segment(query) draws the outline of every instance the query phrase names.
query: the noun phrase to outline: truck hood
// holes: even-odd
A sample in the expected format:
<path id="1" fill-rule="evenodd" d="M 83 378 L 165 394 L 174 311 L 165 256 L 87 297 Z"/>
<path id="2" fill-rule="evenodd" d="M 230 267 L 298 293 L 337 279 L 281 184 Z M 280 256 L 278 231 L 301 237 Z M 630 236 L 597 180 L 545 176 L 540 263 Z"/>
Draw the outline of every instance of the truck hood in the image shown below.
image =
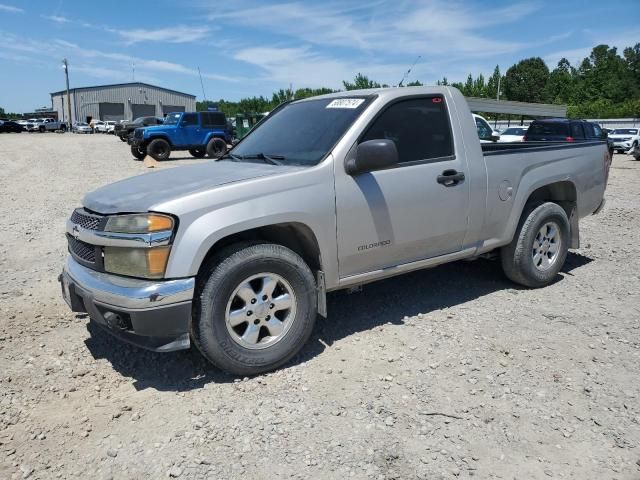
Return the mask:
<path id="1" fill-rule="evenodd" d="M 145 129 L 145 131 L 150 132 L 171 132 L 176 130 L 178 128 L 174 125 L 153 125 L 155 126 L 139 127 Z"/>
<path id="2" fill-rule="evenodd" d="M 85 195 L 82 203 L 84 207 L 95 212 L 103 214 L 148 212 L 155 205 L 169 201 L 183 196 L 209 190 L 227 184 L 260 177 L 285 173 L 298 170 L 304 167 L 286 166 L 279 166 L 257 163 L 236 162 L 228 161 L 217 161 L 162 170 L 129 178 L 107 185 Z"/>

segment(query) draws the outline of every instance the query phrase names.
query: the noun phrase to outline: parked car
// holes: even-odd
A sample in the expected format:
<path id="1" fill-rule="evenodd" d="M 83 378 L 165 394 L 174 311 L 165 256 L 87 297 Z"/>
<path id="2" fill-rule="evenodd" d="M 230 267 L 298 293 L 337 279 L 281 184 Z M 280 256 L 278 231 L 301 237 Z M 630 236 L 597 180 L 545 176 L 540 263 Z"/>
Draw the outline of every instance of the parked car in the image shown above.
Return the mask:
<path id="1" fill-rule="evenodd" d="M 589 122 L 593 128 L 594 132 L 594 137 L 597 139 L 604 140 L 607 142 L 609 154 L 612 158 L 614 153 L 614 141 L 608 137 L 608 133 L 598 124 L 593 122 Z"/>
<path id="2" fill-rule="evenodd" d="M 97 131 L 101 133 L 104 133 L 113 134 L 116 122 L 114 121 L 104 121 L 99 125 L 97 125 L 96 130 Z"/>
<path id="3" fill-rule="evenodd" d="M 16 122 L 8 120 L 4 121 L 0 121 L 0 133 L 21 133 L 23 130 L 23 126 Z"/>
<path id="4" fill-rule="evenodd" d="M 93 129 L 85 122 L 74 122 L 73 126 L 72 127 L 72 133 L 78 133 L 89 134 L 93 133 Z"/>
<path id="5" fill-rule="evenodd" d="M 218 158 L 226 152 L 228 143 L 232 141 L 231 134 L 228 130 L 225 114 L 220 112 L 194 112 L 186 113 L 178 112 L 167 114 L 163 125 L 135 129 L 134 134 L 130 136 L 128 142 L 131 146 L 131 152 L 137 159 L 143 159 L 147 154 L 157 160 L 164 160 L 169 158 L 172 150 L 188 150 L 191 155 L 199 159 L 207 155 L 213 158 Z"/>
<path id="6" fill-rule="evenodd" d="M 55 131 L 59 130 L 63 131 L 63 132 L 67 130 L 67 126 L 65 122 L 58 121 L 52 118 L 41 118 L 43 119 L 38 119 L 37 123 L 38 131 L 42 133 L 48 131 Z"/>
<path id="7" fill-rule="evenodd" d="M 500 138 L 498 141 L 503 143 L 510 142 L 519 142 L 523 141 L 523 139 L 528 127 L 521 126 L 517 127 L 510 127 L 506 129 L 500 133 Z"/>
<path id="8" fill-rule="evenodd" d="M 119 181 L 88 194 L 66 224 L 69 255 L 60 278 L 63 297 L 74 312 L 84 312 L 117 337 L 146 348 L 162 352 L 189 348 L 191 340 L 213 364 L 236 375 L 251 375 L 277 368 L 293 357 L 309 339 L 318 313 L 326 317 L 326 292 L 344 289 L 438 264 L 496 254 L 508 278 L 527 287 L 542 287 L 556 280 L 570 248 L 579 248 L 578 220 L 601 210 L 609 164 L 604 143 L 481 144 L 465 98 L 456 88 L 439 86 L 339 92 L 286 103 L 273 111 L 220 160 L 158 171 Z"/>
<path id="9" fill-rule="evenodd" d="M 627 153 L 632 156 L 635 160 L 640 160 L 640 144 L 637 144 L 631 148 Z"/>
<path id="10" fill-rule="evenodd" d="M 39 131 L 39 127 L 41 122 L 41 119 L 37 119 L 34 118 L 26 120 L 26 122 L 23 126 L 24 130 L 30 132 L 35 132 Z"/>
<path id="11" fill-rule="evenodd" d="M 164 119 L 156 117 L 150 116 L 145 117 L 140 117 L 131 122 L 132 121 L 123 121 L 114 125 L 114 132 L 123 142 L 127 142 L 128 138 L 133 132 L 137 128 L 156 125 L 160 125 L 164 123 Z"/>
<path id="12" fill-rule="evenodd" d="M 100 120 L 96 119 L 92 119 L 92 120 L 89 125 L 92 127 L 93 131 L 97 133 L 100 132 L 99 128 L 101 128 L 104 126 L 104 122 Z"/>
<path id="13" fill-rule="evenodd" d="M 636 128 L 620 128 L 614 130 L 609 134 L 609 138 L 613 141 L 614 150 L 617 152 L 622 153 L 629 150 L 640 143 L 640 129 Z"/>
<path id="14" fill-rule="evenodd" d="M 476 124 L 477 133 L 481 143 L 490 143 L 499 141 L 500 137 L 500 133 L 489 125 L 488 121 L 481 116 L 476 114 L 472 114 Z"/>

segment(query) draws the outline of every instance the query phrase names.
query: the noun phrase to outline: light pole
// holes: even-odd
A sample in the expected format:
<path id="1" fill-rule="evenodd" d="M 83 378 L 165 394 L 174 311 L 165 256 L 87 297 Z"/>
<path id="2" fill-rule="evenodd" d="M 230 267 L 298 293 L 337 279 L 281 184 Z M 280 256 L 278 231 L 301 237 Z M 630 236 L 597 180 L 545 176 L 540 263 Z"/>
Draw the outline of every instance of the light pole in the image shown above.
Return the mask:
<path id="1" fill-rule="evenodd" d="M 68 62 L 66 58 L 64 58 L 63 61 L 64 68 L 65 72 L 66 82 L 67 107 L 68 111 L 68 122 L 71 127 L 72 124 L 71 110 L 70 99 L 69 83 L 68 68 Z"/>

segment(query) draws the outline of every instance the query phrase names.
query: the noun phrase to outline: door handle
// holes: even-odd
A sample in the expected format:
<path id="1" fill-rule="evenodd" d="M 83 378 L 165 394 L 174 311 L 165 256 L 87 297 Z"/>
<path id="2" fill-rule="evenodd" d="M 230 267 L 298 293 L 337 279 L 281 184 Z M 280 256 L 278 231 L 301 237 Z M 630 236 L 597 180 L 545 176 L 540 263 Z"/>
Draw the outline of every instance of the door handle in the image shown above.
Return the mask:
<path id="1" fill-rule="evenodd" d="M 437 182 L 447 187 L 454 186 L 464 181 L 465 177 L 464 173 L 451 169 L 449 170 L 445 170 L 442 174 L 437 177 Z"/>

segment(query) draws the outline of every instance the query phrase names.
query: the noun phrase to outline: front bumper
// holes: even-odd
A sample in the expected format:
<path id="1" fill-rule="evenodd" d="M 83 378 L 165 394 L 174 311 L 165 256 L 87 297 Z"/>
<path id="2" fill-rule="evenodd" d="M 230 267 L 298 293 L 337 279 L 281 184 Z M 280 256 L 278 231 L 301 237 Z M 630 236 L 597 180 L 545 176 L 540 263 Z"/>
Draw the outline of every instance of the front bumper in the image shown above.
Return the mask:
<path id="1" fill-rule="evenodd" d="M 88 313 L 91 319 L 117 337 L 132 344 L 154 351 L 172 351 L 190 348 L 189 328 L 191 319 L 191 310 L 195 284 L 195 278 L 158 281 L 141 280 L 94 271 L 85 267 L 68 257 L 59 279 L 61 283 L 63 297 L 73 311 Z"/>
<path id="2" fill-rule="evenodd" d="M 632 142 L 630 141 L 613 141 L 614 149 L 620 149 L 629 150 L 632 146 Z"/>
<path id="3" fill-rule="evenodd" d="M 130 135 L 127 140 L 127 143 L 132 146 L 138 147 L 142 145 L 144 143 L 144 139 L 142 138 L 137 138 L 133 135 Z"/>

